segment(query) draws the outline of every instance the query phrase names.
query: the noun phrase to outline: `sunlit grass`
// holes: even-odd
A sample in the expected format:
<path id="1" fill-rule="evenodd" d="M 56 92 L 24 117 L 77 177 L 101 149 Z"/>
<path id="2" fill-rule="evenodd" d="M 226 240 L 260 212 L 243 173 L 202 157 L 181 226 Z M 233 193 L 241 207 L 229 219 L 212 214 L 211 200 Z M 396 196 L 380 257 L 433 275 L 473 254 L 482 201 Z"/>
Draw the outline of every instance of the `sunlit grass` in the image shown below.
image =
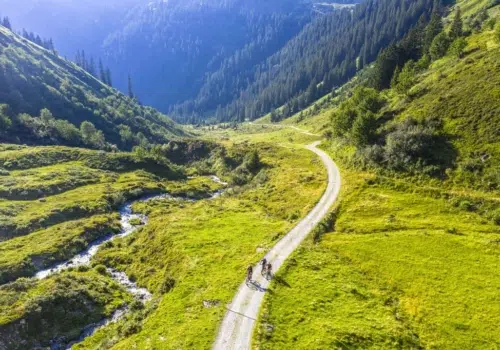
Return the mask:
<path id="1" fill-rule="evenodd" d="M 276 282 L 267 297 L 256 339 L 256 346 L 265 349 L 295 348 L 299 349 L 348 347 L 381 349 L 392 348 L 441 348 L 454 349 L 494 347 L 498 342 L 500 305 L 497 294 L 500 287 L 500 275 L 498 269 L 500 229 L 495 225 L 486 222 L 477 214 L 459 210 L 444 199 L 435 199 L 368 185 L 362 179 L 370 175 L 343 170 L 344 182 L 351 185 L 344 189 L 335 232 L 325 235 L 317 246 L 309 239 L 286 265 L 280 276 L 289 286 Z"/>
<path id="2" fill-rule="evenodd" d="M 97 348 L 117 342 L 116 349 L 145 348 L 209 348 L 215 337 L 216 329 L 226 310 L 224 306 L 230 301 L 242 279 L 249 263 L 256 263 L 274 243 L 311 209 L 324 191 L 326 175 L 321 163 L 314 154 L 303 149 L 290 149 L 270 144 L 263 144 L 257 146 L 265 167 L 266 181 L 258 181 L 259 176 L 248 186 L 215 200 L 174 206 L 159 202 L 143 209 L 149 211 L 150 223 L 133 237 L 114 242 L 113 246 L 103 250 L 98 255 L 98 260 L 122 269 L 162 299 L 157 309 L 144 321 L 138 334 L 119 341 L 119 324 L 99 333 L 76 348 Z M 217 307 L 204 308 L 203 300 L 217 301 Z M 173 281 L 175 286 L 168 293 L 167 285 Z"/>

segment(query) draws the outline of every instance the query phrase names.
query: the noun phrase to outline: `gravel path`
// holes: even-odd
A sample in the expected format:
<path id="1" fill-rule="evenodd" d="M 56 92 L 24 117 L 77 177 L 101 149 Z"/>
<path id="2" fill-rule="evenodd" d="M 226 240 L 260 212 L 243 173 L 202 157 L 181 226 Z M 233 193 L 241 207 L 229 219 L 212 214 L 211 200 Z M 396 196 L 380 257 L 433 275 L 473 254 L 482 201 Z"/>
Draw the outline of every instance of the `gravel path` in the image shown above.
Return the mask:
<path id="1" fill-rule="evenodd" d="M 255 266 L 253 280 L 249 285 L 243 282 L 228 309 L 219 330 L 213 349 L 250 349 L 253 331 L 265 293 L 270 282 L 260 275 L 261 266 Z M 306 217 L 274 246 L 267 254 L 265 258 L 272 263 L 273 271 L 277 271 L 288 257 L 301 243 L 328 212 L 338 197 L 341 183 L 340 173 L 336 165 L 328 155 L 316 147 L 320 144 L 319 140 L 306 148 L 317 154 L 321 159 L 328 171 L 328 186 L 320 201 Z"/>

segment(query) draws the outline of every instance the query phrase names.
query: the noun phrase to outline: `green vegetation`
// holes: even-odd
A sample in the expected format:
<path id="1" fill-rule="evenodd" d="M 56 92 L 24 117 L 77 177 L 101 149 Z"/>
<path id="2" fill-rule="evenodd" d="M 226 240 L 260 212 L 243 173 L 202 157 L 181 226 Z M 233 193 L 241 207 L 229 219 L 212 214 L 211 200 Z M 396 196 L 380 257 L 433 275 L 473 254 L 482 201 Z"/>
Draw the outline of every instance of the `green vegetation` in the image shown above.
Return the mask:
<path id="1" fill-rule="evenodd" d="M 116 148 L 129 149 L 136 145 L 151 143 L 165 143 L 172 139 L 180 138 L 186 134 L 169 119 L 152 108 L 142 106 L 134 99 L 126 97 L 98 80 L 76 65 L 60 57 L 53 51 L 47 50 L 0 26 L 0 101 L 5 104 L 0 105 L 0 142 L 35 144 L 59 144 L 111 150 Z"/>
<path id="2" fill-rule="evenodd" d="M 89 244 L 98 238 L 119 231 L 120 229 L 117 213 L 112 215 L 102 216 L 97 215 L 87 219 L 65 222 L 61 224 L 52 226 L 47 229 L 35 232 L 29 235 L 8 240 L 0 243 L 0 284 L 15 280 L 20 277 L 29 277 L 39 270 L 49 267 L 55 263 L 69 259 L 86 248 Z"/>
<path id="3" fill-rule="evenodd" d="M 335 161 L 342 164 L 343 189 L 339 206 L 314 232 L 277 275 L 268 294 L 254 336 L 254 348 L 265 349 L 295 348 L 300 349 L 343 348 L 394 349 L 443 348 L 447 349 L 494 348 L 499 345 L 499 304 L 496 296 L 500 281 L 497 264 L 500 253 L 499 179 L 498 98 L 500 48 L 495 39 L 495 21 L 487 18 L 498 14 L 498 6 L 484 11 L 487 1 L 458 1 L 461 11 L 452 11 L 445 33 L 438 22 L 429 46 L 432 55 L 421 54 L 390 65 L 388 57 L 405 49 L 405 42 L 399 43 L 396 50 L 381 56 L 372 73 L 392 89 L 380 91 L 358 86 L 368 81 L 364 72 L 344 95 L 330 101 L 331 110 L 316 113 L 302 120 L 296 116 L 291 120 L 300 127 L 322 125 L 331 117 L 326 134 L 333 136 L 325 147 Z M 450 48 L 440 47 L 445 41 L 451 44 Z"/>
<path id="4" fill-rule="evenodd" d="M 0 27 L 0 91 L 0 99 L 9 104 L 0 106 L 0 140 L 12 142 L 0 145 L 0 285 L 0 334 L 0 348 L 15 349 L 49 346 L 52 339 L 75 340 L 83 327 L 127 306 L 128 314 L 74 347 L 80 349 L 210 348 L 221 320 L 249 264 L 257 261 L 315 205 L 325 188 L 325 172 L 318 158 L 302 146 L 325 136 L 323 146 L 342 167 L 343 197 L 273 280 L 254 337 L 256 347 L 264 349 L 364 348 L 368 349 L 493 348 L 499 345 L 499 303 L 500 213 L 499 209 L 500 167 L 499 121 L 500 51 L 496 5 L 482 0 L 461 0 L 445 22 L 440 16 L 444 9 L 434 7 L 428 24 L 417 15 L 430 10 L 425 1 L 395 13 L 396 2 L 362 4 L 354 13 L 368 18 L 359 26 L 350 26 L 352 14 L 346 11 L 318 21 L 306 37 L 314 38 L 321 25 L 335 31 L 349 27 L 337 48 L 312 39 L 303 48 L 306 63 L 285 72 L 279 66 L 269 90 L 258 89 L 240 99 L 256 97 L 249 105 L 231 105 L 232 96 L 219 96 L 227 102 L 216 118 L 254 116 L 273 109 L 285 99 L 287 103 L 255 124 L 191 127 L 189 132 L 203 140 L 181 140 L 182 132 L 166 117 L 136 102 L 130 81 L 130 97 L 125 97 L 74 65 Z M 147 224 L 140 219 L 129 222 L 138 228 L 133 234 L 104 243 L 89 265 L 68 270 L 40 281 L 28 277 L 83 250 L 90 242 L 120 229 L 117 211 L 126 201 L 154 193 L 167 193 L 175 197 L 133 203 L 132 212 L 147 215 Z M 380 17 L 388 18 L 387 27 L 398 32 L 392 44 L 383 50 L 372 68 L 367 65 L 388 39 L 373 32 L 373 47 L 357 36 Z M 114 281 L 108 269 L 120 271 L 154 296 L 146 304 L 135 299 Z M 266 125 L 300 110 L 361 67 L 358 77 L 282 124 Z M 296 58 L 297 50 L 282 56 L 284 62 Z M 342 46 L 355 42 L 352 52 L 342 52 Z M 207 175 L 217 175 L 229 184 L 215 182 Z M 338 28 L 330 18 L 345 19 Z M 372 6 L 382 11 L 371 17 Z M 61 145 L 95 148 L 99 151 Z"/>
<path id="5" fill-rule="evenodd" d="M 37 347 L 49 347 L 51 339 L 60 339 L 64 340 L 77 338 L 84 327 L 110 316 L 114 310 L 131 302 L 132 298 L 115 282 L 106 277 L 92 271 L 86 272 L 71 272 L 59 275 L 40 281 L 25 279 L 20 279 L 13 283 L 0 287 L 0 348 L 16 350 Z"/>
<path id="6" fill-rule="evenodd" d="M 134 209 L 148 214 L 149 220 L 148 225 L 131 237 L 117 240 L 98 253 L 96 262 L 125 271 L 136 280 L 139 285 L 146 287 L 160 299 L 156 309 L 144 320 L 126 320 L 106 328 L 76 347 L 80 349 L 88 348 L 113 347 L 120 349 L 128 349 L 132 347 L 165 347 L 167 340 L 169 348 L 209 348 L 213 340 L 218 325 L 226 310 L 223 306 L 229 302 L 242 279 L 245 268 L 250 262 L 254 262 L 312 208 L 325 188 L 325 172 L 320 163 L 311 152 L 301 149 L 290 149 L 271 144 L 250 144 L 257 149 L 263 166 L 257 176 L 247 185 L 234 187 L 226 195 L 214 200 L 191 203 L 180 203 L 165 201 L 137 204 Z M 217 301 L 214 308 L 204 308 L 203 300 Z M 239 135 L 253 142 L 254 134 Z M 133 336 L 124 330 L 135 329 Z"/>
<path id="7" fill-rule="evenodd" d="M 68 259 L 85 249 L 90 243 L 102 237 L 120 230 L 118 208 L 128 200 L 152 193 L 168 193 L 172 195 L 200 199 L 208 197 L 225 186 L 204 175 L 216 173 L 226 179 L 236 178 L 242 186 L 253 179 L 263 166 L 258 150 L 235 147 L 227 150 L 218 144 L 201 141 L 175 141 L 162 146 L 138 147 L 134 153 L 115 153 L 57 146 L 44 146 L 34 147 L 6 144 L 0 145 L 0 276 L 0 306 L 0 330 L 4 343 L 0 343 L 0 348 L 19 349 L 34 343 L 46 346 L 55 337 L 65 342 L 75 339 L 84 326 L 108 316 L 127 301 L 133 318 L 146 317 L 155 307 L 155 302 L 145 306 L 139 302 L 128 303 L 132 298 L 114 283 L 105 269 L 111 265 L 97 261 L 92 272 L 87 272 L 89 266 L 78 267 L 79 274 L 74 271 L 67 271 L 39 282 L 22 278 L 32 276 L 37 272 L 54 264 Z M 167 205 L 157 208 L 169 212 L 169 205 L 178 214 L 195 203 L 181 201 L 167 200 Z M 143 202 L 134 205 L 134 210 L 145 213 L 153 203 Z M 131 327 L 124 333 L 128 335 L 136 332 Z M 100 276 L 96 281 L 91 279 L 96 273 Z M 163 257 L 157 256 L 157 261 L 161 262 Z M 129 277 L 136 280 L 134 272 Z M 184 218 L 192 223 L 196 221 Z"/>
<path id="8" fill-rule="evenodd" d="M 258 347 L 264 349 L 301 348 L 340 348 L 393 349 L 438 348 L 454 349 L 494 347 L 498 342 L 498 303 L 494 302 L 497 290 L 500 286 L 500 275 L 496 266 L 500 253 L 498 247 L 500 229 L 477 214 L 455 206 L 454 201 L 413 194 L 417 186 L 410 184 L 407 191 L 397 190 L 377 183 L 371 174 L 355 172 L 344 169 L 342 203 L 336 219 L 334 232 L 326 234 L 318 244 L 311 239 L 300 248 L 281 271 L 265 301 L 265 305 L 255 337 Z"/>

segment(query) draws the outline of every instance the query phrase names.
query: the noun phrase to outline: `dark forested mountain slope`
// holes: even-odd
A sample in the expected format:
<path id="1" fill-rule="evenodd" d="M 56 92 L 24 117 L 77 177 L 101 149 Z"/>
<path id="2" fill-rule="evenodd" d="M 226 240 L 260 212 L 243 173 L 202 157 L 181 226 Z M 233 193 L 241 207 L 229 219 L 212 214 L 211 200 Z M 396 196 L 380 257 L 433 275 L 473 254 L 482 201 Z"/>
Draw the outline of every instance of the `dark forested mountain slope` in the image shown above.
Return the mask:
<path id="1" fill-rule="evenodd" d="M 135 145 L 147 142 L 162 143 L 184 134 L 170 119 L 151 108 L 139 105 L 137 101 L 124 96 L 117 91 L 105 85 L 76 65 L 0 26 L 0 142 L 60 144 L 106 149 L 112 144 L 124 149 L 128 149 Z"/>
<path id="2" fill-rule="evenodd" d="M 424 14 L 427 18 L 432 8 L 432 0 L 411 1 L 407 0 L 365 1 L 354 9 L 346 9 L 318 17 L 278 52 L 262 62 L 249 67 L 234 69 L 232 65 L 225 62 L 217 72 L 207 78 L 197 98 L 188 101 L 174 109 L 176 116 L 202 116 L 216 106 L 220 106 L 216 114 L 218 118 L 223 120 L 255 118 L 271 111 L 305 92 L 296 102 L 297 108 L 301 108 L 354 75 L 357 69 L 374 60 L 381 49 L 388 45 L 391 41 L 401 38 Z"/>
<path id="3" fill-rule="evenodd" d="M 102 57 L 105 65 L 112 69 L 114 86 L 127 92 L 130 75 L 134 94 L 143 102 L 170 113 L 181 121 L 193 122 L 212 117 L 225 121 L 259 117 L 288 102 L 288 108 L 295 112 L 353 76 L 357 69 L 374 60 L 379 51 L 393 40 L 399 40 L 424 14 L 428 16 L 434 0 L 368 0 L 355 7 L 346 5 L 360 1 L 341 1 L 335 5 L 332 1 L 318 2 L 307 0 L 213 0 L 207 1 L 187 0 L 154 1 L 129 0 L 121 6 L 112 0 L 108 6 L 98 5 L 95 0 L 87 0 L 89 11 L 82 11 L 84 18 L 90 11 L 97 13 L 95 23 L 85 24 L 93 37 L 90 41 L 74 47 L 74 51 L 101 41 L 101 51 L 89 53 Z M 82 5 L 53 5 L 64 0 L 52 0 L 53 4 L 45 6 L 72 9 Z M 57 47 L 66 47 L 69 37 L 59 44 L 58 37 L 53 37 Z M 110 14 L 105 27 L 101 27 L 103 14 Z M 51 33 L 41 33 L 50 38 Z M 75 28 L 82 24 L 75 21 Z"/>
<path id="4" fill-rule="evenodd" d="M 205 78 L 220 70 L 221 66 L 226 68 L 226 74 L 252 67 L 276 52 L 289 40 L 298 33 L 311 18 L 310 6 L 297 0 L 277 1 L 264 1 L 230 0 L 201 2 L 197 1 L 157 1 L 132 9 L 123 22 L 123 28 L 109 36 L 104 45 L 105 56 L 114 73 L 116 85 L 122 89 L 126 87 L 128 73 L 132 75 L 134 87 L 141 100 L 165 111 L 172 105 L 194 97 L 204 85 Z M 222 87 L 215 94 L 214 104 L 206 100 L 208 108 L 233 95 Z M 228 88 L 232 89 L 234 84 L 227 82 Z M 211 95 L 204 99 L 212 99 Z"/>

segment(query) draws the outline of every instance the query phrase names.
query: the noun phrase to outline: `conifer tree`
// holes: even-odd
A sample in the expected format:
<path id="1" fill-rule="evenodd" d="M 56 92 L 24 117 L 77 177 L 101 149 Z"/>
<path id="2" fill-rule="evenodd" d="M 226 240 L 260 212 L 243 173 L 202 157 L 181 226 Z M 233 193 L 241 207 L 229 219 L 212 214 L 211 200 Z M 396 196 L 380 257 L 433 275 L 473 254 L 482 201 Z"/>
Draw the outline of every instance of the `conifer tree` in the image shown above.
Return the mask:
<path id="1" fill-rule="evenodd" d="M 135 98 L 134 97 L 133 89 L 132 84 L 132 79 L 130 73 L 128 76 L 128 94 L 131 99 Z"/>
<path id="2" fill-rule="evenodd" d="M 442 32 L 443 28 L 443 23 L 439 11 L 439 3 L 435 2 L 433 10 L 430 21 L 426 28 L 425 32 L 424 41 L 424 46 L 423 48 L 425 53 L 429 52 L 429 50 L 434 39 L 438 34 Z"/>
<path id="3" fill-rule="evenodd" d="M 107 84 L 106 73 L 101 59 L 99 59 L 99 77 L 101 81 L 105 84 Z"/>
<path id="4" fill-rule="evenodd" d="M 436 60 L 446 55 L 450 45 L 450 41 L 448 35 L 444 32 L 442 32 L 436 36 L 433 41 L 429 50 L 430 55 L 433 60 Z"/>
<path id="5" fill-rule="evenodd" d="M 111 72 L 109 68 L 106 68 L 105 72 L 106 78 L 106 84 L 111 87 L 113 86 L 112 83 Z"/>
<path id="6" fill-rule="evenodd" d="M 87 61 L 86 59 L 84 50 L 82 50 L 81 53 L 81 67 L 86 71 L 88 71 L 88 66 Z"/>
<path id="7" fill-rule="evenodd" d="M 89 73 L 94 76 L 96 76 L 96 72 L 95 63 L 93 57 L 91 57 L 88 65 L 88 73 Z"/>
<path id="8" fill-rule="evenodd" d="M 463 35 L 463 23 L 461 15 L 461 11 L 459 7 L 457 7 L 457 8 L 453 22 L 451 26 L 450 32 L 449 35 L 451 41 L 455 40 Z"/>
<path id="9" fill-rule="evenodd" d="M 4 17 L 1 24 L 8 29 L 12 31 L 12 25 L 11 27 L 10 19 L 8 17 Z"/>
<path id="10" fill-rule="evenodd" d="M 82 59 L 81 54 L 79 50 L 77 50 L 75 57 L 75 62 L 77 66 L 81 67 L 83 66 L 82 63 Z"/>

